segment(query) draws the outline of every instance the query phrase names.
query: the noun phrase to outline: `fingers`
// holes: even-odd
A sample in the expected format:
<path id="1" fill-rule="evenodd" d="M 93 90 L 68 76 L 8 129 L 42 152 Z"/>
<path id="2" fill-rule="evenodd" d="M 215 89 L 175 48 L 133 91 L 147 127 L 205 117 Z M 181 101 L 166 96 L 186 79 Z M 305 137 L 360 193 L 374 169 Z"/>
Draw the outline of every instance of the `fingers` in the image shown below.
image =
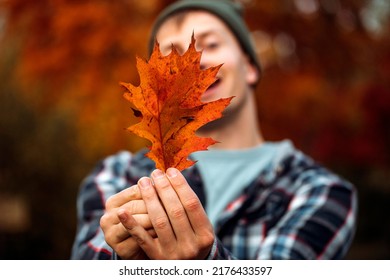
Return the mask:
<path id="1" fill-rule="evenodd" d="M 145 177 L 141 178 L 138 182 L 139 189 L 146 206 L 147 213 L 156 232 L 157 238 L 153 238 L 146 234 L 145 229 L 137 223 L 133 216 L 127 216 L 125 212 L 120 214 L 119 218 L 126 229 L 136 240 L 138 244 L 151 259 L 204 259 L 209 252 L 214 240 L 214 235 L 212 227 L 202 206 L 198 198 L 182 175 L 177 169 L 172 168 L 167 170 L 167 175 L 157 169 L 153 171 L 151 175 L 152 179 Z"/>
<path id="2" fill-rule="evenodd" d="M 168 216 L 169 220 L 171 224 L 177 240 L 185 239 L 189 239 L 193 233 L 193 231 L 185 210 L 178 196 L 167 177 L 162 171 L 156 169 L 151 173 L 155 187 L 163 205 Z"/>
<path id="3" fill-rule="evenodd" d="M 142 248 L 144 252 L 148 254 L 148 256 L 152 258 L 155 255 L 157 255 L 158 247 L 155 243 L 153 236 L 140 225 L 137 222 L 132 215 L 131 215 L 122 209 L 118 211 L 118 216 L 121 223 L 128 232 L 133 238 L 134 241 Z"/>
<path id="4" fill-rule="evenodd" d="M 114 208 L 108 211 L 102 216 L 101 221 L 101 226 L 104 230 L 106 227 L 108 232 L 113 232 L 114 237 L 110 237 L 116 240 L 123 240 L 129 236 L 127 231 L 122 226 L 118 217 L 118 211 L 127 211 L 129 215 L 133 215 L 137 222 L 146 229 L 152 228 L 152 224 L 147 213 L 145 202 L 142 200 L 134 200 L 126 203 L 119 208 Z M 113 227 L 111 228 L 108 230 L 109 227 Z"/>
<path id="5" fill-rule="evenodd" d="M 177 169 L 173 168 L 169 168 L 167 171 L 167 176 L 179 198 L 185 210 L 192 227 L 195 233 L 198 234 L 205 230 L 209 232 L 212 227 L 202 205 L 199 199 L 192 189 L 188 184 L 184 176 Z"/>
<path id="6" fill-rule="evenodd" d="M 160 199 L 156 191 L 151 182 L 150 178 L 144 177 L 137 181 L 144 201 L 146 206 L 149 217 L 154 228 L 160 240 L 160 244 L 165 246 L 168 248 L 172 247 L 175 245 L 170 241 L 176 239 L 169 220 L 167 216 L 164 208 L 161 204 Z"/>
<path id="7" fill-rule="evenodd" d="M 123 241 L 124 240 L 129 237 L 129 233 L 128 232 L 120 222 L 117 216 L 112 213 L 108 213 L 108 214 L 103 215 L 101 219 L 100 220 L 100 225 L 104 233 L 107 243 L 111 245 L 116 244 Z"/>
<path id="8" fill-rule="evenodd" d="M 106 210 L 110 210 L 110 209 L 119 207 L 131 200 L 141 200 L 142 198 L 141 193 L 138 187 L 138 185 L 134 185 L 108 198 L 106 204 Z"/>
<path id="9" fill-rule="evenodd" d="M 123 226 L 120 222 L 119 218 L 117 213 L 119 208 L 126 211 L 136 219 L 138 223 L 146 229 L 152 228 L 152 225 L 148 216 L 145 204 L 141 198 L 141 194 L 137 185 L 135 185 L 129 188 L 128 188 L 109 198 L 106 203 L 106 210 L 105 214 L 101 217 L 101 226 L 103 230 L 108 237 L 108 239 L 114 242 L 119 242 L 129 237 L 129 233 Z"/>
<path id="10" fill-rule="evenodd" d="M 144 201 L 142 200 L 133 200 L 124 204 L 120 207 L 119 208 L 125 209 L 131 213 L 132 215 L 139 214 L 147 214 L 147 209 Z"/>
<path id="11" fill-rule="evenodd" d="M 148 214 L 137 214 L 133 215 L 128 211 L 124 208 L 120 208 L 119 210 L 114 213 L 105 214 L 100 221 L 100 225 L 105 235 L 106 240 L 111 244 L 119 243 L 125 240 L 130 237 L 130 234 L 121 222 L 119 218 L 119 213 L 126 212 L 126 215 L 132 215 L 135 221 L 141 226 L 155 236 L 155 232 L 153 228 L 150 220 Z"/>

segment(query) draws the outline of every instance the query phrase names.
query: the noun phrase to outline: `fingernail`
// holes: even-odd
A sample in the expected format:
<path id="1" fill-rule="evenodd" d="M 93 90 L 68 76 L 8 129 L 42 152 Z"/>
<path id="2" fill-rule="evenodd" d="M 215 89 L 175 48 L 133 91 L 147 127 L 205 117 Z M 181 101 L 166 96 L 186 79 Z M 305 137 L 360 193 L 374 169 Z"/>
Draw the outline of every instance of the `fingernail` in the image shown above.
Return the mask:
<path id="1" fill-rule="evenodd" d="M 127 220 L 127 216 L 124 210 L 119 210 L 117 215 L 118 215 L 119 218 L 121 222 L 125 222 Z"/>
<path id="2" fill-rule="evenodd" d="M 157 169 L 153 171 L 152 174 L 153 178 L 157 178 L 156 179 L 160 178 L 164 176 L 164 174 L 161 170 Z"/>
<path id="3" fill-rule="evenodd" d="M 167 173 L 168 177 L 173 178 L 177 176 L 178 174 L 178 173 L 177 169 L 173 168 L 169 168 L 167 171 Z"/>
<path id="4" fill-rule="evenodd" d="M 151 185 L 150 180 L 149 178 L 143 177 L 145 178 L 141 178 L 138 182 L 141 188 L 146 189 L 144 188 L 148 188 Z"/>

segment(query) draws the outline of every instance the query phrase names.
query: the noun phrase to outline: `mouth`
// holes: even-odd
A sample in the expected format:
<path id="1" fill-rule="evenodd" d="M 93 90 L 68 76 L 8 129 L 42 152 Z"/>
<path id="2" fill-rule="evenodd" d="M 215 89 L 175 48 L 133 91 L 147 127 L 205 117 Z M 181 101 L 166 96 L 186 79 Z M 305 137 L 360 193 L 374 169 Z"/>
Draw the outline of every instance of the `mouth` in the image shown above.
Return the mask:
<path id="1" fill-rule="evenodd" d="M 221 82 L 221 79 L 219 78 L 217 78 L 215 82 L 210 85 L 207 89 L 205 93 L 205 95 L 209 95 L 210 94 L 214 91 L 215 91 L 215 90 Z"/>

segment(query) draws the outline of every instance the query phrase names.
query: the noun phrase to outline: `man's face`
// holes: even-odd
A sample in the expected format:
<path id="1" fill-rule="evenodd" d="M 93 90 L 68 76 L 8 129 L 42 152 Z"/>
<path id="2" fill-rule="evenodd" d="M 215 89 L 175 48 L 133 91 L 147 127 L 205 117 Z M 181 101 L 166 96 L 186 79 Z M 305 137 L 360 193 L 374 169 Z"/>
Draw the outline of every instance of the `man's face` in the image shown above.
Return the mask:
<path id="1" fill-rule="evenodd" d="M 226 97 L 235 96 L 225 113 L 237 107 L 242 103 L 246 96 L 252 92 L 251 84 L 257 82 L 258 74 L 255 68 L 249 61 L 247 57 L 242 51 L 236 38 L 227 26 L 217 17 L 207 12 L 201 11 L 191 11 L 186 14 L 183 21 L 179 24 L 173 19 L 168 19 L 160 28 L 156 36 L 160 46 L 161 51 L 165 56 L 170 53 L 172 44 L 175 46 L 179 53 L 183 53 L 187 50 L 190 43 L 193 32 L 196 40 L 196 46 L 197 50 L 203 50 L 201 58 L 201 68 L 207 68 L 223 64 L 217 75 L 217 81 L 202 95 L 202 101 L 207 102 Z"/>

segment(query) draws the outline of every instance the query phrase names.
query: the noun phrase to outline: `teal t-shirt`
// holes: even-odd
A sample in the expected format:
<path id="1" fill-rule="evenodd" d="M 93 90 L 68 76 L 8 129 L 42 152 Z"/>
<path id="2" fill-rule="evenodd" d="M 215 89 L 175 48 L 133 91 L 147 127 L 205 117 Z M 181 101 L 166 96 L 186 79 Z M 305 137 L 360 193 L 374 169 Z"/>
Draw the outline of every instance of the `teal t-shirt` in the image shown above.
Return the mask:
<path id="1" fill-rule="evenodd" d="M 211 149 L 207 151 L 201 151 L 191 154 L 192 159 L 198 161 L 196 164 L 204 183 L 206 200 L 206 211 L 211 223 L 215 226 L 219 216 L 230 202 L 237 198 L 240 194 L 259 174 L 262 170 L 270 164 L 277 150 L 285 142 L 266 142 L 261 145 L 252 148 L 236 150 L 229 150 Z"/>

